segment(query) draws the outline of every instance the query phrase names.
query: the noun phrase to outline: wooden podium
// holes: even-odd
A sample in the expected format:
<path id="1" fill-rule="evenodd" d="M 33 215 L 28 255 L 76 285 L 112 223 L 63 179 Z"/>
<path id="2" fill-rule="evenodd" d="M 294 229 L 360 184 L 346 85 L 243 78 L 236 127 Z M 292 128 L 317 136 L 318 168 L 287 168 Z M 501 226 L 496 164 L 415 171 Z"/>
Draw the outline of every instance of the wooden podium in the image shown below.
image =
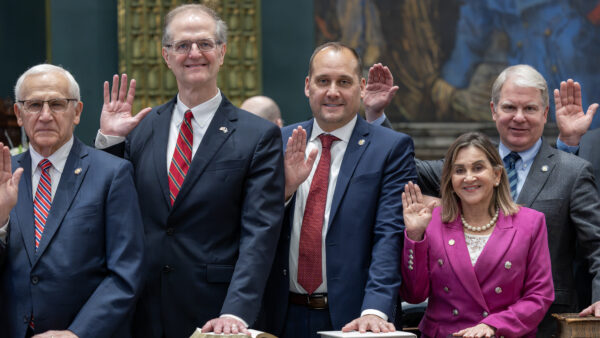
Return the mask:
<path id="1" fill-rule="evenodd" d="M 577 313 L 564 313 L 560 314 L 551 314 L 558 320 L 558 328 L 556 337 L 561 338 L 568 338 L 575 337 L 579 338 L 596 337 L 600 337 L 600 318 L 591 316 L 583 317 L 579 317 Z"/>

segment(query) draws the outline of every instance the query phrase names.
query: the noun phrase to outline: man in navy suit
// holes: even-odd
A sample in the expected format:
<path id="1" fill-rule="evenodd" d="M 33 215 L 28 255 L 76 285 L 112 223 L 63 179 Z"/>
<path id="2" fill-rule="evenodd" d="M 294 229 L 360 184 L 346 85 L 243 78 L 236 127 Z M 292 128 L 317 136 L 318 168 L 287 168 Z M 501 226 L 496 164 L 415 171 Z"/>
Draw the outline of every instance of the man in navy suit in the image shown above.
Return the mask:
<path id="1" fill-rule="evenodd" d="M 131 337 L 131 314 L 143 283 L 144 236 L 140 211 L 132 177 L 133 169 L 130 163 L 86 146 L 73 136 L 74 127 L 79 123 L 83 105 L 80 99 L 79 87 L 70 73 L 59 67 L 45 64 L 32 67 L 20 77 L 15 87 L 16 102 L 14 108 L 18 124 L 23 127 L 30 141 L 29 150 L 13 158 L 11 175 L 11 162 L 7 148 L 2 147 L 2 161 L 0 177 L 0 224 L 4 225 L 0 232 L 0 237 L 7 242 L 6 260 L 2 274 L 1 296 L 3 307 L 0 327 L 5 337 Z"/>
<path id="2" fill-rule="evenodd" d="M 118 75 L 114 77 L 111 95 L 105 82 L 105 103 L 101 118 L 101 129 L 96 140 L 97 147 L 103 148 L 117 140 L 109 151 L 126 157 L 134 166 L 136 188 L 140 196 L 149 260 L 149 275 L 134 318 L 134 334 L 140 337 L 189 337 L 197 327 L 218 333 L 247 333 L 246 327 L 253 324 L 256 318 L 279 236 L 284 210 L 284 184 L 281 133 L 277 126 L 232 105 L 217 87 L 217 75 L 226 53 L 226 25 L 210 8 L 195 4 L 179 6 L 166 15 L 162 55 L 177 80 L 179 94 L 166 104 L 131 115 L 134 87 L 133 81 L 127 96 L 125 75 L 118 94 Z"/>
<path id="3" fill-rule="evenodd" d="M 361 74 L 361 60 L 354 50 L 339 43 L 327 43 L 317 48 L 311 57 L 305 89 L 314 118 L 308 121 L 286 127 L 282 131 L 286 145 L 285 162 L 287 211 L 275 263 L 271 273 L 263 308 L 264 329 L 287 337 L 317 337 L 316 331 L 336 329 L 382 332 L 394 330 L 394 326 L 387 321 L 394 318 L 395 300 L 401 280 L 399 269 L 403 225 L 401 193 L 405 184 L 416 179 L 412 139 L 408 136 L 382 127 L 370 125 L 357 114 L 365 91 L 365 81 Z"/>

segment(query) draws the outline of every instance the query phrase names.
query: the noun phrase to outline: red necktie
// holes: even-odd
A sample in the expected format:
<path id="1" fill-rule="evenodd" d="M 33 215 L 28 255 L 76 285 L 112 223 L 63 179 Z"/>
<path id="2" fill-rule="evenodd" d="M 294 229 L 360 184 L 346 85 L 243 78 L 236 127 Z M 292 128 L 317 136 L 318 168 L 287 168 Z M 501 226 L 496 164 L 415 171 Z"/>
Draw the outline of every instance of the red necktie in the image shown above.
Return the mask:
<path id="1" fill-rule="evenodd" d="M 320 159 L 316 170 L 313 177 L 306 203 L 301 229 L 299 247 L 298 270 L 298 282 L 310 295 L 322 284 L 322 234 L 324 215 L 326 205 L 329 180 L 329 175 L 331 158 L 330 149 L 333 142 L 340 139 L 332 135 L 321 134 L 319 137 L 322 145 L 322 150 Z"/>
<path id="2" fill-rule="evenodd" d="M 172 206 L 180 190 L 185 177 L 191 163 L 192 155 L 193 135 L 191 123 L 193 116 L 192 112 L 188 110 L 181 125 L 169 171 L 169 186 L 171 206 Z"/>
<path id="3" fill-rule="evenodd" d="M 35 247 L 38 248 L 43 234 L 45 225 L 51 206 L 52 199 L 51 190 L 51 178 L 49 174 L 49 170 L 52 165 L 50 161 L 46 159 L 42 159 L 38 165 L 41 170 L 41 174 L 34 200 L 33 206 L 34 208 L 35 241 Z"/>

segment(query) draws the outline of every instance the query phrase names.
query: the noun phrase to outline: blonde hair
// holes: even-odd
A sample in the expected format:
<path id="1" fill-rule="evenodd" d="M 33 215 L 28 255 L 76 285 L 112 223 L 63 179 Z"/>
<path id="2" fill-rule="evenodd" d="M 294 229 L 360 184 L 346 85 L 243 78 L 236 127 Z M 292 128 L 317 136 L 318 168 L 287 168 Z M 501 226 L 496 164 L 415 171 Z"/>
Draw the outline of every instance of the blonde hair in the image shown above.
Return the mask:
<path id="1" fill-rule="evenodd" d="M 442 171 L 441 186 L 442 212 L 442 221 L 446 223 L 454 221 L 458 217 L 460 210 L 460 199 L 454 192 L 452 184 L 452 169 L 459 151 L 470 146 L 475 147 L 483 152 L 488 160 L 491 164 L 494 170 L 501 170 L 501 175 L 499 185 L 495 187 L 492 193 L 492 198 L 488 207 L 488 212 L 490 216 L 494 215 L 496 207 L 500 209 L 504 215 L 511 215 L 516 213 L 519 209 L 518 205 L 511 198 L 508 178 L 501 159 L 496 147 L 492 144 L 488 137 L 481 133 L 477 132 L 470 132 L 460 135 L 454 142 L 447 151 Z"/>

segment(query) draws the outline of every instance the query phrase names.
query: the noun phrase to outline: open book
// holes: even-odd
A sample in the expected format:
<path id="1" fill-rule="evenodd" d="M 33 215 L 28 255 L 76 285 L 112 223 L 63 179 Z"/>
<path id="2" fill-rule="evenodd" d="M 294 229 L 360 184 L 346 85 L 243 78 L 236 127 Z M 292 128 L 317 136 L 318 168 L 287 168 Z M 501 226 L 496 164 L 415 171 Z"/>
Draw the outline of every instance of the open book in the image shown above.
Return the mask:
<path id="1" fill-rule="evenodd" d="M 217 334 L 210 332 L 203 333 L 201 329 L 197 328 L 194 333 L 189 338 L 245 338 L 249 337 L 244 334 L 238 333 L 240 334 Z M 251 329 L 247 329 L 250 333 L 252 338 L 278 338 L 271 334 L 264 332 Z"/>
<path id="2" fill-rule="evenodd" d="M 398 331 L 383 333 L 375 333 L 371 332 L 361 333 L 357 331 L 346 332 L 338 331 L 319 331 L 318 334 L 320 334 L 322 338 L 336 338 L 340 337 L 349 338 L 354 338 L 377 337 L 416 337 L 416 335 L 408 332 Z"/>

